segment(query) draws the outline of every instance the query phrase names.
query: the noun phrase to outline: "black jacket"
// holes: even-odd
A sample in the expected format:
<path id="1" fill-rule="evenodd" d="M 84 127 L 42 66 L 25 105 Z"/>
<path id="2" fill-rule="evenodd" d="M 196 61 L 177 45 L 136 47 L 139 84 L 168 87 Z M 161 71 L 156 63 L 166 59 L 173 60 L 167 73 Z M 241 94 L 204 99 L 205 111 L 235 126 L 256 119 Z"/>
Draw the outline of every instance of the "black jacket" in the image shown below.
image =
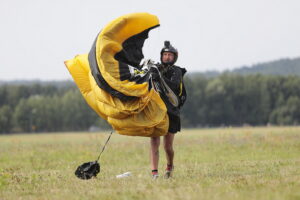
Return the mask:
<path id="1" fill-rule="evenodd" d="M 167 84 L 177 96 L 179 100 L 179 105 L 178 107 L 174 107 L 169 101 L 168 97 L 162 93 L 161 96 L 167 107 L 169 114 L 171 114 L 179 116 L 180 113 L 179 110 L 183 105 L 185 102 L 187 96 L 183 80 L 183 77 L 186 72 L 186 69 L 175 65 L 164 68 L 162 67 L 159 68 L 164 79 L 164 80 Z"/>

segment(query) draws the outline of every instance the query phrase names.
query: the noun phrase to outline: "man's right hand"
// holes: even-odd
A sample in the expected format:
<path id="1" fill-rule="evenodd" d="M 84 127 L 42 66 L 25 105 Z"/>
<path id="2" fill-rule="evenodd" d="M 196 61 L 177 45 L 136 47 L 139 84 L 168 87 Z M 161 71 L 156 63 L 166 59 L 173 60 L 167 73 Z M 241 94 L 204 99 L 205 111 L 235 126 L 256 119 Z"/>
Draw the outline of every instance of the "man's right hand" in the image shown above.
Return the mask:
<path id="1" fill-rule="evenodd" d="M 153 80 L 159 80 L 160 77 L 158 68 L 154 65 L 153 64 L 150 68 L 150 70 L 149 70 L 151 74 Z"/>

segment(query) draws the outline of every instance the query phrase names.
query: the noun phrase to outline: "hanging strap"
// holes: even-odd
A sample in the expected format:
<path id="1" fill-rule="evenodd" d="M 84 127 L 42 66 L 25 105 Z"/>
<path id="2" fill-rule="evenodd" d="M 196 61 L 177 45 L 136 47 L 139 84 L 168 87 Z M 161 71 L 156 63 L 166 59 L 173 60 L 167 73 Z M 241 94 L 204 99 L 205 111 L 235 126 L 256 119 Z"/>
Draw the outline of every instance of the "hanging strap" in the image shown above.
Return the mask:
<path id="1" fill-rule="evenodd" d="M 99 155 L 96 161 L 99 161 L 100 158 L 103 151 L 104 151 L 107 144 L 110 139 L 113 132 L 112 130 L 111 132 L 103 147 L 102 150 Z"/>

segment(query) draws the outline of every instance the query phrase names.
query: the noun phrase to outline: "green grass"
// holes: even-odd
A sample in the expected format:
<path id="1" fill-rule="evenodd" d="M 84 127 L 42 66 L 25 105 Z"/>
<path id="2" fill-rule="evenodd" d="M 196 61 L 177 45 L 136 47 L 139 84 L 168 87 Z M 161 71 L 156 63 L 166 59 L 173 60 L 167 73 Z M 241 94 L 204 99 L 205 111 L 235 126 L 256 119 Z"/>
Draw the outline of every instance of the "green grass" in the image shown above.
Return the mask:
<path id="1" fill-rule="evenodd" d="M 149 152 L 149 138 L 121 136 L 117 134 L 113 135 L 101 159 L 101 171 L 97 178 L 86 181 L 81 180 L 75 177 L 74 172 L 77 166 L 85 162 L 95 160 L 108 135 L 100 133 L 73 133 L 0 136 L 0 199 L 106 199 L 131 199 L 156 199 L 160 200 L 175 199 L 220 199 L 224 200 L 245 199 L 281 199 L 300 199 L 300 127 L 280 127 L 276 128 L 236 128 L 185 130 L 175 136 L 175 167 L 174 178 L 166 180 L 161 177 L 157 180 L 152 180 L 150 175 Z M 166 164 L 164 152 L 161 146 L 161 156 L 159 169 L 162 174 Z M 132 177 L 117 180 L 115 176 L 127 171 L 132 172 Z"/>

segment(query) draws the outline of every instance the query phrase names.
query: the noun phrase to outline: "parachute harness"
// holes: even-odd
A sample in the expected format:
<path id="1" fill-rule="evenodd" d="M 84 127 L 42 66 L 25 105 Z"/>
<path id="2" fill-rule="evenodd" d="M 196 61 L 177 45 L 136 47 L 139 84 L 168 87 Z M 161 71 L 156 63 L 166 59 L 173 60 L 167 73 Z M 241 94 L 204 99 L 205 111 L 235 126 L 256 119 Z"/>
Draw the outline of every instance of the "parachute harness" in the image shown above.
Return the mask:
<path id="1" fill-rule="evenodd" d="M 151 83 L 153 87 L 158 93 L 162 92 L 168 97 L 169 101 L 173 106 L 177 107 L 179 104 L 179 100 L 175 93 L 172 90 L 167 84 L 164 80 L 162 74 L 158 68 L 157 64 L 153 63 L 155 62 L 151 60 L 147 60 L 146 63 L 150 71 L 157 73 L 157 74 L 159 78 L 155 81 L 153 79 L 152 73 L 151 76 Z"/>

